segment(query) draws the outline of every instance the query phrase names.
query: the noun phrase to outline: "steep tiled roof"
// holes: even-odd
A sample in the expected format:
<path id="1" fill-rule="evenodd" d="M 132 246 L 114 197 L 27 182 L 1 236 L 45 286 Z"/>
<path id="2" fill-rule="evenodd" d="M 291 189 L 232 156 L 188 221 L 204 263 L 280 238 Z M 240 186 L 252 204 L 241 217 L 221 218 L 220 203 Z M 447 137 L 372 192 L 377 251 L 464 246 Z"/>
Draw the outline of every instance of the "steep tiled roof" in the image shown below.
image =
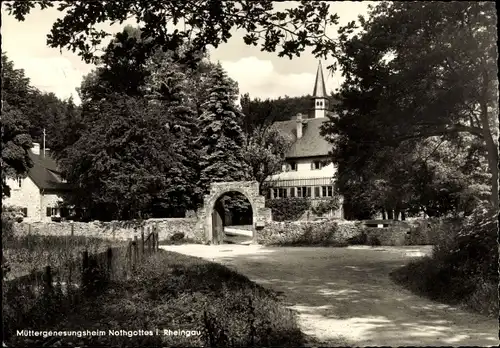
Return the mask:
<path id="1" fill-rule="evenodd" d="M 33 166 L 29 169 L 28 176 L 31 178 L 38 188 L 46 190 L 68 190 L 69 188 L 67 183 L 62 182 L 60 175 L 60 171 L 55 160 L 47 153 L 44 157 L 43 153 L 42 149 L 39 156 L 30 151 L 29 155 L 33 162 Z"/>
<path id="2" fill-rule="evenodd" d="M 306 119 L 302 120 L 303 124 L 302 138 L 297 139 L 297 121 L 293 120 L 283 121 L 275 123 L 279 130 L 286 134 L 291 136 L 293 140 L 293 144 L 290 149 L 287 155 L 287 158 L 295 158 L 306 157 L 323 156 L 328 155 L 329 150 L 331 149 L 331 145 L 320 135 L 320 126 L 329 119 L 327 118 L 313 118 L 311 119 Z"/>

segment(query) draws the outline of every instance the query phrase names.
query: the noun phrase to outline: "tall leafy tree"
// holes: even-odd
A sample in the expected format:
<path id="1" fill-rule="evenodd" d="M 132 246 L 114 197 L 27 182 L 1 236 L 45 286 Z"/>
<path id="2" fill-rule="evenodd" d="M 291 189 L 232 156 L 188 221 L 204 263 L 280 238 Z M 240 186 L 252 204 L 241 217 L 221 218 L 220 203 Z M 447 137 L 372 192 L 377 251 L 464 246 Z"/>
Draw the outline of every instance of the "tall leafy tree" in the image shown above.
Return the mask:
<path id="1" fill-rule="evenodd" d="M 334 107 L 339 117 L 334 117 L 324 126 L 324 134 L 334 143 L 333 158 L 339 168 L 339 175 L 362 177 L 363 169 L 375 155 L 380 157 L 390 147 L 397 149 L 399 145 L 412 140 L 421 140 L 438 135 L 447 141 L 456 142 L 460 135 L 470 135 L 478 140 L 487 161 L 490 178 L 490 202 L 498 209 L 498 185 L 497 118 L 498 108 L 497 83 L 496 18 L 493 4 L 486 2 L 443 3 L 439 2 L 383 2 L 372 10 L 368 19 L 360 18 L 361 33 L 353 35 L 353 23 L 339 30 L 341 52 L 338 56 L 345 78 L 340 97 L 341 102 Z M 384 161 L 389 165 L 395 163 L 389 155 Z"/>
<path id="2" fill-rule="evenodd" d="M 100 117 L 85 130 L 81 136 L 67 151 L 67 156 L 61 160 L 65 176 L 75 187 L 76 193 L 71 196 L 71 203 L 86 209 L 95 219 L 120 219 L 141 218 L 147 216 L 153 201 L 161 197 L 170 184 L 166 174 L 177 161 L 174 142 L 165 129 L 165 119 L 161 111 L 156 106 L 148 104 L 145 100 L 121 95 L 113 95 L 95 105 L 95 111 Z"/>
<path id="3" fill-rule="evenodd" d="M 23 70 L 14 68 L 13 62 L 9 60 L 6 54 L 2 52 L 2 108 L 1 125 L 2 147 L 1 167 L 2 173 L 2 197 L 6 196 L 10 196 L 10 189 L 6 182 L 7 178 L 13 178 L 19 176 L 26 176 L 28 171 L 32 164 L 28 154 L 29 149 L 32 147 L 32 140 L 29 133 L 30 125 L 26 112 L 26 100 L 32 97 L 34 89 L 30 85 L 29 80 L 24 74 Z"/>
<path id="4" fill-rule="evenodd" d="M 247 135 L 243 151 L 243 157 L 248 169 L 248 177 L 258 182 L 260 188 L 261 194 L 265 194 L 265 181 L 271 176 L 280 172 L 285 161 L 285 157 L 292 143 L 291 138 L 283 134 L 274 125 L 261 131 L 255 130 L 250 134 Z"/>
<path id="5" fill-rule="evenodd" d="M 139 0 L 109 3 L 105 2 L 61 1 L 56 3 L 46 0 L 34 2 L 15 1 L 6 5 L 8 12 L 19 20 L 23 20 L 36 5 L 43 9 L 55 7 L 64 14 L 53 25 L 47 41 L 50 47 L 65 48 L 75 51 L 88 62 L 95 62 L 98 57 L 95 50 L 110 33 L 97 28 L 99 24 L 108 22 L 121 23 L 128 19 L 133 18 L 141 23 L 142 37 L 151 39 L 143 43 L 142 51 L 149 52 L 153 48 L 159 47 L 166 51 L 175 50 L 181 43 L 190 42 L 190 47 L 184 56 L 187 61 L 194 61 L 199 51 L 205 51 L 208 45 L 216 47 L 225 42 L 232 36 L 232 29 L 240 29 L 245 31 L 244 40 L 247 45 L 259 45 L 263 51 L 272 52 L 279 50 L 279 55 L 288 57 L 297 56 L 309 46 L 314 46 L 314 54 L 325 54 L 334 48 L 334 42 L 328 39 L 324 32 L 325 27 L 338 22 L 338 16 L 329 14 L 329 6 L 324 2 L 312 2 L 303 0 L 294 7 L 280 11 L 275 10 L 273 1 L 268 0 L 252 1 L 240 0 L 236 1 L 200 0 L 184 2 L 172 1 L 164 1 L 153 6 L 149 3 Z M 178 27 L 169 32 L 167 23 L 172 23 Z"/>
<path id="6" fill-rule="evenodd" d="M 207 190 L 211 182 L 222 181 L 231 181 L 244 179 L 246 175 L 246 168 L 243 157 L 242 150 L 245 140 L 242 128 L 243 114 L 236 105 L 238 91 L 228 77 L 219 63 L 212 72 L 211 79 L 214 85 L 209 88 L 209 98 L 203 107 L 204 111 L 199 120 L 199 135 L 196 143 L 202 151 L 200 161 L 201 171 L 199 185 L 203 190 Z"/>
<path id="7" fill-rule="evenodd" d="M 32 141 L 29 133 L 29 122 L 21 111 L 11 106 L 5 101 L 2 106 L 1 128 L 2 144 L 1 171 L 2 169 L 2 197 L 10 196 L 10 188 L 6 183 L 7 178 L 14 178 L 18 176 L 25 177 L 29 169 L 33 165 L 29 157 L 28 152 L 32 145 Z"/>

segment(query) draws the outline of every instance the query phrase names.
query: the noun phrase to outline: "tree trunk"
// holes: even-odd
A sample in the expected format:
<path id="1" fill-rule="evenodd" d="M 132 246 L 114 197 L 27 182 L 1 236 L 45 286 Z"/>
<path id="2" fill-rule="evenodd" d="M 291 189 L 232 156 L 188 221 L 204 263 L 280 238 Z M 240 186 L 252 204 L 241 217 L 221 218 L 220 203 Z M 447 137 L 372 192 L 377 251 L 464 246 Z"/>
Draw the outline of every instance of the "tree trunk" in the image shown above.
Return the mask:
<path id="1" fill-rule="evenodd" d="M 394 213 L 393 215 L 394 211 L 391 209 L 390 208 L 387 212 L 388 218 L 390 220 L 394 219 Z"/>
<path id="2" fill-rule="evenodd" d="M 386 212 L 383 208 L 382 210 L 382 220 L 386 220 L 387 218 Z"/>
<path id="3" fill-rule="evenodd" d="M 491 180 L 492 189 L 490 201 L 492 205 L 496 212 L 499 206 L 499 185 L 498 181 L 499 177 L 498 162 L 498 148 L 493 138 L 490 128 L 489 121 L 487 104 L 483 103 L 481 106 L 481 114 L 480 118 L 482 126 L 483 134 L 487 151 L 487 158 L 489 170 L 492 176 Z"/>

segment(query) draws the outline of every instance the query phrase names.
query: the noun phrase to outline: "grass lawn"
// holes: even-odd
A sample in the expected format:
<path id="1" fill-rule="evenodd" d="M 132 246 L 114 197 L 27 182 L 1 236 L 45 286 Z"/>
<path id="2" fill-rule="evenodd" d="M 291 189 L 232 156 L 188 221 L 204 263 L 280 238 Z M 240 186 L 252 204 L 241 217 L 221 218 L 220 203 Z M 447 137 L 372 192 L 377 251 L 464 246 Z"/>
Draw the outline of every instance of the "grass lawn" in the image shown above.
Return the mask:
<path id="1" fill-rule="evenodd" d="M 83 300 L 55 323 L 40 324 L 35 327 L 18 329 L 55 330 L 105 330 L 105 335 L 90 337 L 68 337 L 53 339 L 32 339 L 13 337 L 7 342 L 7 346 L 39 346 L 43 343 L 53 346 L 119 346 L 124 347 L 155 346 L 298 346 L 304 343 L 304 337 L 299 328 L 294 313 L 282 305 L 274 293 L 252 282 L 247 278 L 221 265 L 199 259 L 161 250 L 144 262 L 133 276 L 128 279 L 118 279 L 111 284 L 96 297 Z M 140 331 L 152 331 L 152 336 L 132 334 L 130 338 L 125 331 L 116 336 L 110 335 L 108 330 Z M 164 330 L 187 330 L 188 335 L 166 335 Z"/>

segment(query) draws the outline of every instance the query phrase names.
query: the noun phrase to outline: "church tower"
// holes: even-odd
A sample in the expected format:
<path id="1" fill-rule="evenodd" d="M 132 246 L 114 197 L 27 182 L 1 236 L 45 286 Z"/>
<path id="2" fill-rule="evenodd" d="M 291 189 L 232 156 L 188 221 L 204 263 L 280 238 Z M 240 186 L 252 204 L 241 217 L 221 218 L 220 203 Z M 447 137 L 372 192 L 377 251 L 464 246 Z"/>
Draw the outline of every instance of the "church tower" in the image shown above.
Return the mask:
<path id="1" fill-rule="evenodd" d="M 313 95 L 312 97 L 314 104 L 314 118 L 324 118 L 327 116 L 326 113 L 328 106 L 328 97 L 326 91 L 322 68 L 321 61 L 319 61 L 314 87 Z"/>

